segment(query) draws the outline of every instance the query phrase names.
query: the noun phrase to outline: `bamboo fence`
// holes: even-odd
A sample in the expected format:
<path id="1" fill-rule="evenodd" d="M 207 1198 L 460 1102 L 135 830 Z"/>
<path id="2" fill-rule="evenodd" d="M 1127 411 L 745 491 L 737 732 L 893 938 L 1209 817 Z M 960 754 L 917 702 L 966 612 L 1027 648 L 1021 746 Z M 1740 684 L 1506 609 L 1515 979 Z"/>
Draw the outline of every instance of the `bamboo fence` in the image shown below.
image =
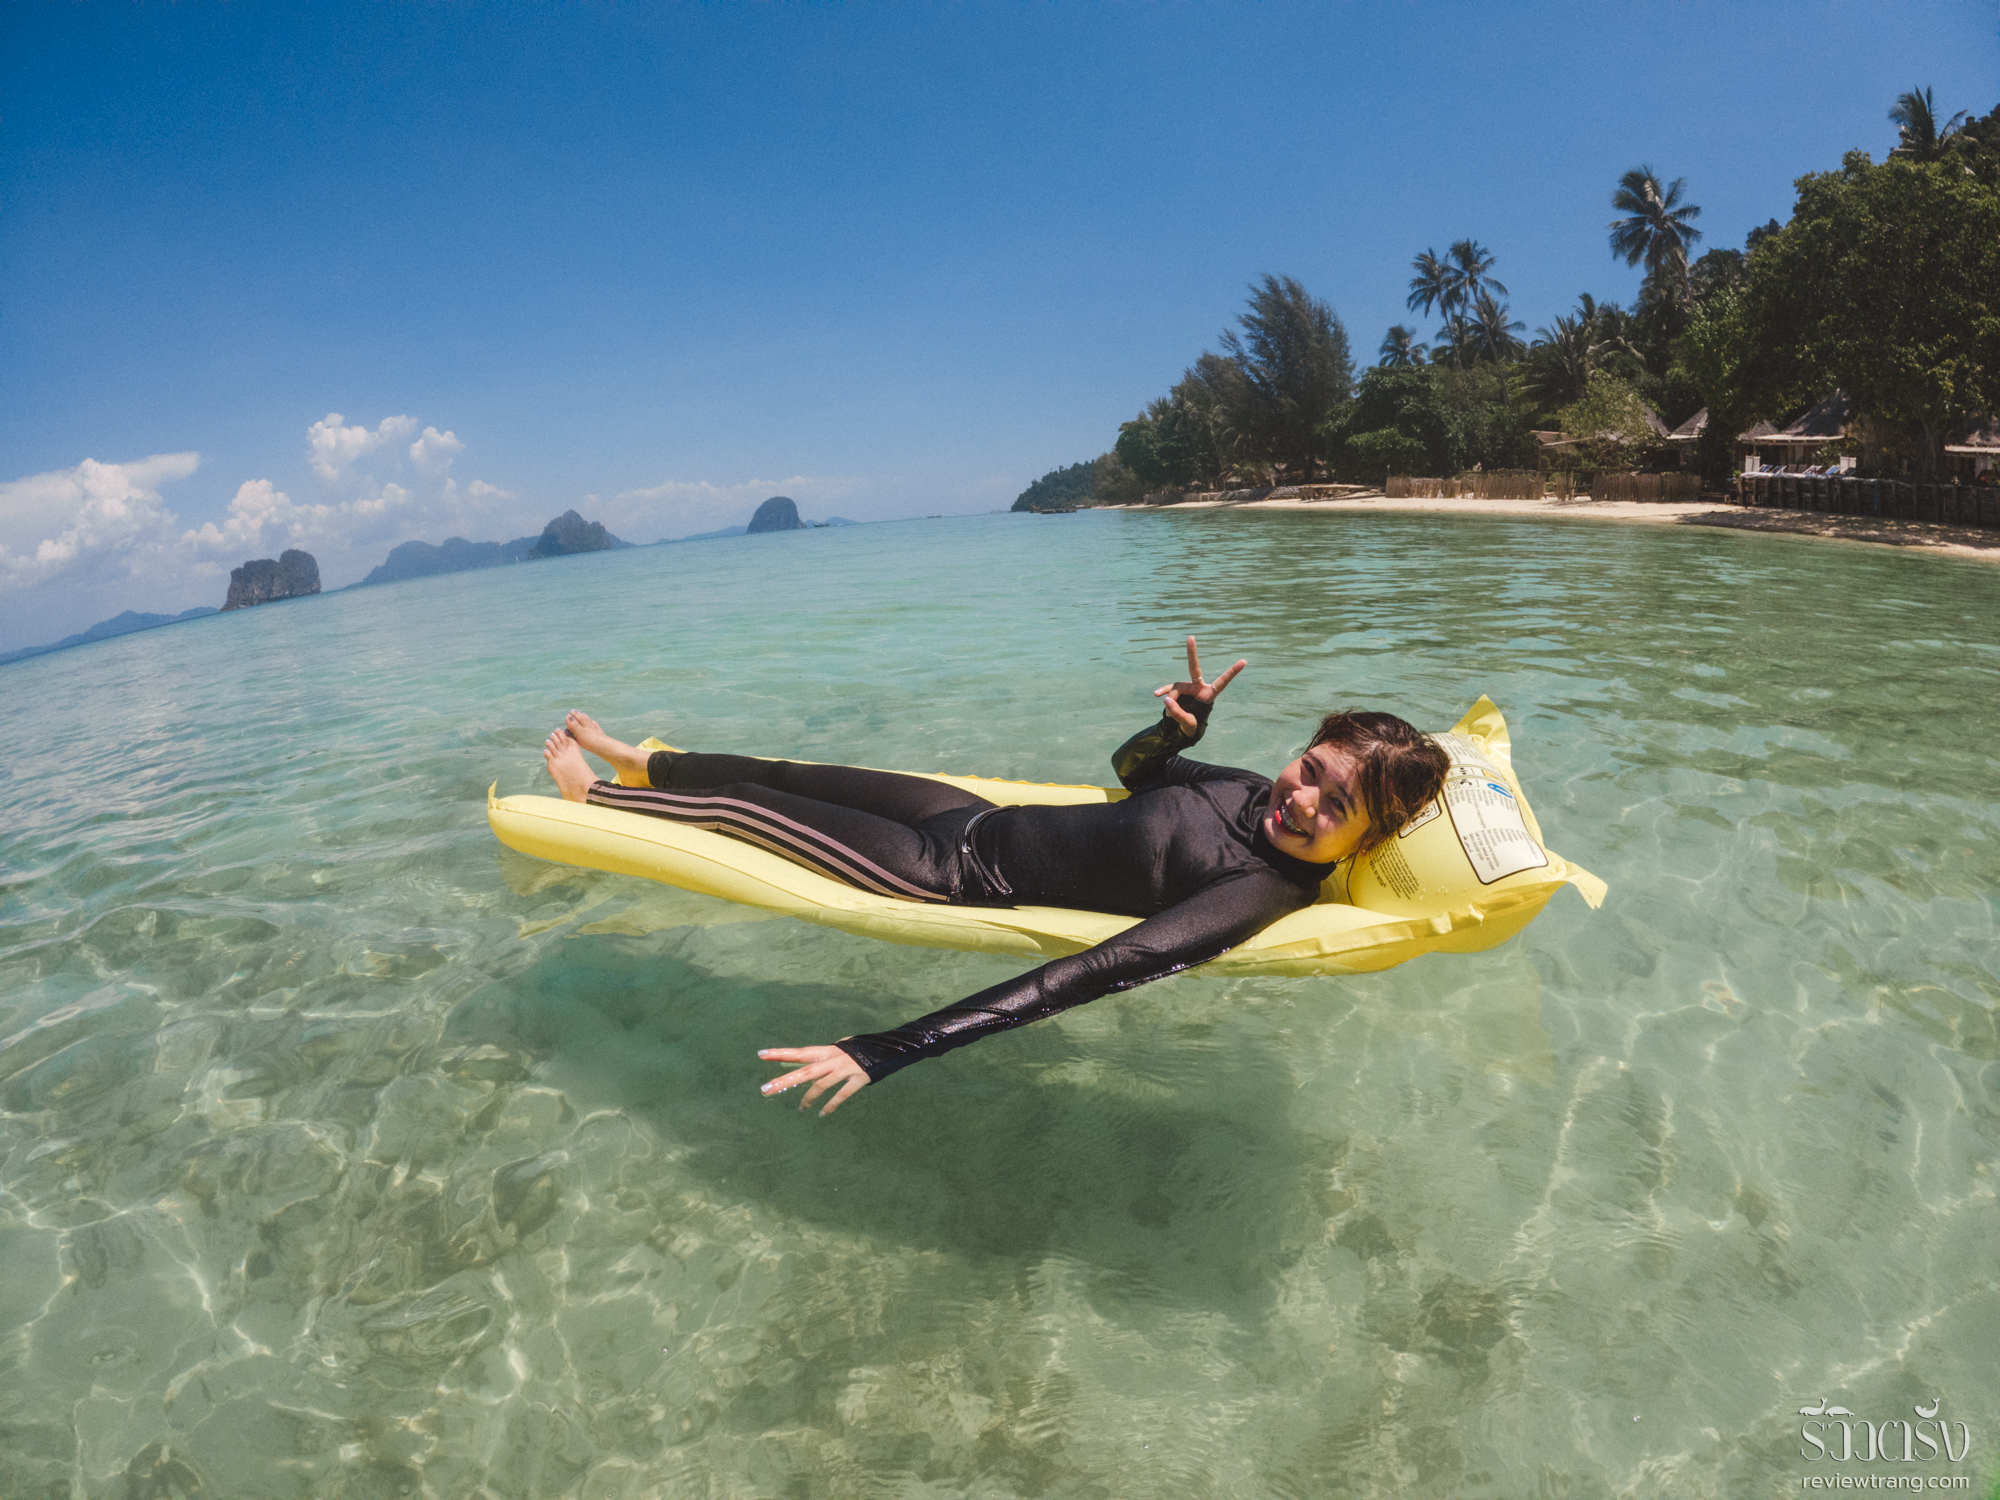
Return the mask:
<path id="1" fill-rule="evenodd" d="M 1386 498 L 1568 499 L 1574 494 L 1568 474 L 1544 476 L 1533 471 L 1476 471 L 1447 479 L 1400 475 L 1389 475 L 1383 488 Z"/>
<path id="2" fill-rule="evenodd" d="M 1605 500 L 1678 503 L 1699 501 L 1701 492 L 1700 476 L 1694 473 L 1607 473 L 1599 475 L 1592 488 L 1593 499 Z"/>

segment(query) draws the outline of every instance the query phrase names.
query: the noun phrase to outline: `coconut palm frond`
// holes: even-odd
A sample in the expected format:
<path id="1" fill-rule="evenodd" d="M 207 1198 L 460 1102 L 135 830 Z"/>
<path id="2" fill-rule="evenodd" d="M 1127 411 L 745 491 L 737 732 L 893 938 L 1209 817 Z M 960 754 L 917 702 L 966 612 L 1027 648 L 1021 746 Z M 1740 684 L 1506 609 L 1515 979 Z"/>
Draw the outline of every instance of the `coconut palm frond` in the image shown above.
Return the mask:
<path id="1" fill-rule="evenodd" d="M 1427 315 L 1437 308 L 1449 316 L 1456 304 L 1456 278 L 1450 265 L 1433 251 L 1427 249 L 1412 260 L 1413 276 L 1406 305 L 1410 310 Z"/>
<path id="2" fill-rule="evenodd" d="M 1404 325 L 1391 325 L 1378 350 L 1378 365 L 1385 367 L 1403 367 L 1421 365 L 1428 352 L 1427 346 L 1416 341 L 1415 330 Z"/>
<path id="3" fill-rule="evenodd" d="M 1968 118 L 1967 111 L 1959 111 L 1942 123 L 1938 122 L 1932 89 L 1925 87 L 1901 94 L 1888 113 L 1889 120 L 1898 126 L 1899 144 L 1889 152 L 1891 156 L 1918 161 L 1933 161 L 1940 158 L 1959 134 Z"/>
<path id="4" fill-rule="evenodd" d="M 1526 326 L 1521 321 L 1512 319 L 1508 305 L 1498 300 L 1489 292 L 1482 292 L 1476 303 L 1471 323 L 1474 346 L 1481 357 L 1498 362 L 1514 359 L 1525 348 L 1518 332 Z"/>
<path id="5" fill-rule="evenodd" d="M 1507 288 L 1489 273 L 1497 257 L 1475 240 L 1467 238 L 1453 243 L 1448 253 L 1460 292 L 1460 305 L 1471 306 L 1483 292 L 1509 295 Z"/>
<path id="6" fill-rule="evenodd" d="M 1683 177 L 1663 187 L 1656 172 L 1649 164 L 1626 171 L 1612 198 L 1613 208 L 1625 216 L 1607 225 L 1613 257 L 1622 257 L 1628 266 L 1646 263 L 1646 301 L 1674 309 L 1686 300 L 1690 247 L 1703 238 L 1692 222 L 1702 213 L 1700 207 L 1684 200 L 1688 185 Z"/>

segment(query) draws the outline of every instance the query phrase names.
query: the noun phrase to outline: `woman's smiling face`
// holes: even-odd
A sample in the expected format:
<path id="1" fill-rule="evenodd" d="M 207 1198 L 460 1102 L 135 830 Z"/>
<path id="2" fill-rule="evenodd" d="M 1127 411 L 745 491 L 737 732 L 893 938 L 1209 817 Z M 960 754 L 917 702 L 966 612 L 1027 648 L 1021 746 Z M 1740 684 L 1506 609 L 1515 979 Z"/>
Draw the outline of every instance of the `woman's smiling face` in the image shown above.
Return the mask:
<path id="1" fill-rule="evenodd" d="M 1283 770 L 1275 780 L 1262 825 L 1266 838 L 1282 852 L 1313 863 L 1331 864 L 1354 853 L 1367 839 L 1371 826 L 1370 816 L 1358 793 L 1360 764 L 1348 751 L 1328 743 L 1313 747 Z"/>

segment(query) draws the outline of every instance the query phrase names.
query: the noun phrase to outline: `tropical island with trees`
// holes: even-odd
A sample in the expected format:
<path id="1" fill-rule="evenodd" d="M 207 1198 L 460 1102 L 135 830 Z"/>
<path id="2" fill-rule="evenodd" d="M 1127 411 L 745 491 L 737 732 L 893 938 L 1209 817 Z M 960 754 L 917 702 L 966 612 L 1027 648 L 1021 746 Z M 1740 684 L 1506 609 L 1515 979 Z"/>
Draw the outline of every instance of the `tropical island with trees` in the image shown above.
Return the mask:
<path id="1" fill-rule="evenodd" d="M 1799 177 L 1791 218 L 1752 229 L 1743 247 L 1696 250 L 1703 238 L 1686 179 L 1667 181 L 1648 164 L 1626 171 L 1611 197 L 1610 253 L 1645 276 L 1632 308 L 1585 294 L 1529 337 L 1510 307 L 1495 252 L 1471 237 L 1414 256 L 1406 306 L 1439 325 L 1426 341 L 1414 325 L 1392 325 L 1358 377 L 1347 331 L 1332 308 L 1290 276 L 1266 275 L 1251 285 L 1246 310 L 1170 389 L 1121 426 L 1108 452 L 1043 475 L 1015 500 L 1015 511 L 1174 501 L 1190 493 L 1332 482 L 1381 487 L 1390 475 L 1515 471 L 1548 475 L 1673 467 L 1718 487 L 1736 470 L 1744 438 L 1775 431 L 1809 409 L 1838 411 L 1824 441 L 1791 455 L 1868 476 L 1993 478 L 2000 393 L 2000 111 L 1940 118 L 1929 88 L 1903 94 L 1888 112 L 1899 139 L 1883 163 L 1851 150 L 1836 169 Z M 1965 460 L 1967 430 L 1995 449 Z"/>

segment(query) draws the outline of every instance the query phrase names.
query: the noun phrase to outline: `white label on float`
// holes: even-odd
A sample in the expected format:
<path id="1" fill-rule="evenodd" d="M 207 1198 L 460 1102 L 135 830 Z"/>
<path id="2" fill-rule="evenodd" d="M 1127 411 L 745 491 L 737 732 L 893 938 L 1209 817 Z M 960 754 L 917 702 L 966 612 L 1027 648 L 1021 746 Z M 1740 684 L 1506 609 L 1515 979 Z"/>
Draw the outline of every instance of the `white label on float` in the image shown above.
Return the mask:
<path id="1" fill-rule="evenodd" d="M 1437 736 L 1453 756 L 1442 798 L 1469 862 L 1482 884 L 1489 884 L 1522 870 L 1548 867 L 1547 855 L 1527 829 L 1516 798 L 1503 777 L 1476 745 L 1464 737 L 1449 734 Z"/>

